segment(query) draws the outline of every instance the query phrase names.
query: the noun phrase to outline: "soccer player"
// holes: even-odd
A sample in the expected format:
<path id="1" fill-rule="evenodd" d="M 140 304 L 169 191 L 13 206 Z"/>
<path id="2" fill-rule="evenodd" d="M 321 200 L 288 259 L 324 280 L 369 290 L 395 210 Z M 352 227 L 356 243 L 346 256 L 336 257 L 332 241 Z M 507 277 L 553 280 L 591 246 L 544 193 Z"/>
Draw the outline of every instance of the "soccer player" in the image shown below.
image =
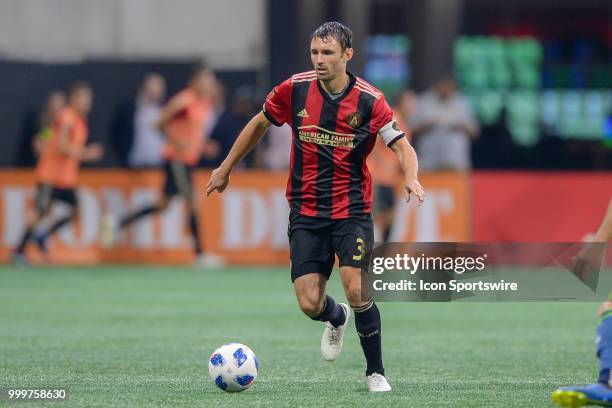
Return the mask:
<path id="1" fill-rule="evenodd" d="M 101 158 L 104 149 L 98 144 L 86 145 L 88 134 L 88 127 L 86 118 L 91 109 L 93 96 L 90 86 L 84 82 L 77 82 L 71 86 L 69 93 L 69 104 L 60 111 L 53 123 L 49 138 L 41 148 L 41 153 L 36 167 L 37 189 L 34 210 L 27 213 L 27 227 L 21 240 L 13 255 L 13 263 L 20 265 L 27 265 L 28 261 L 24 254 L 27 243 L 32 238 L 37 227 L 51 208 L 53 201 L 61 201 L 70 207 L 69 213 L 52 224 L 46 232 L 36 234 L 35 238 L 41 250 L 46 254 L 46 241 L 49 236 L 76 218 L 78 210 L 77 203 L 76 187 L 79 167 L 81 162 L 95 161 Z"/>
<path id="2" fill-rule="evenodd" d="M 571 386 L 563 387 L 553 392 L 552 399 L 558 406 L 573 408 L 591 404 L 605 406 L 612 406 L 612 379 L 611 375 L 612 365 L 612 295 L 600 306 L 598 311 L 601 321 L 597 329 L 597 353 L 600 363 L 599 378 L 598 383 L 584 386 Z M 593 244 L 587 246 L 579 253 L 574 261 L 573 270 L 579 275 L 595 269 L 600 270 L 605 254 L 605 244 L 612 239 L 612 199 L 611 199 L 605 216 L 593 240 Z"/>
<path id="3" fill-rule="evenodd" d="M 326 294 L 326 282 L 330 277 L 336 254 L 339 258 L 341 279 L 347 299 L 355 313 L 355 323 L 367 364 L 366 373 L 368 389 L 372 391 L 387 391 L 391 389 L 384 375 L 381 346 L 381 321 L 379 311 L 371 299 L 362 299 L 361 272 L 366 266 L 366 254 L 373 246 L 371 180 L 365 161 L 379 135 L 397 155 L 404 171 L 404 183 L 407 200 L 413 192 L 422 203 L 424 192 L 417 179 L 418 162 L 415 152 L 407 142 L 381 92 L 360 78 L 347 71 L 347 64 L 353 56 L 352 34 L 349 28 L 337 22 L 325 22 L 311 35 L 310 52 L 314 70 L 294 75 L 276 87 L 268 94 L 262 110 L 243 129 L 223 163 L 213 171 L 206 187 L 207 194 L 225 191 L 232 169 L 259 141 L 271 124 L 278 126 L 287 123 L 292 127 L 293 137 L 290 171 L 286 192 L 290 207 L 289 234 L 291 261 L 291 276 L 300 309 L 312 319 L 326 323 L 321 342 L 321 351 L 325 360 L 332 361 L 339 357 L 350 313 L 349 307 Z"/>
<path id="4" fill-rule="evenodd" d="M 216 145 L 207 143 L 205 139 L 205 126 L 211 118 L 213 105 L 211 95 L 215 87 L 216 78 L 211 71 L 202 66 L 198 66 L 191 73 L 187 87 L 172 98 L 163 109 L 157 122 L 157 127 L 165 132 L 166 142 L 163 153 L 165 161 L 163 167 L 165 175 L 165 182 L 162 195 L 156 203 L 144 207 L 126 215 L 119 221 L 119 228 L 124 228 L 139 219 L 163 210 L 167 208 L 172 198 L 177 197 L 183 198 L 187 205 L 189 215 L 188 219 L 197 261 L 201 266 L 214 267 L 222 265 L 222 261 L 218 258 L 209 254 L 204 255 L 200 237 L 195 203 L 192 191 L 192 172 L 202 155 L 215 155 L 218 149 Z M 103 245 L 108 246 L 113 242 L 115 233 L 108 237 L 103 237 Z M 106 225 L 102 230 L 113 231 L 114 227 Z M 106 223 L 112 224 L 112 219 L 107 218 Z"/>

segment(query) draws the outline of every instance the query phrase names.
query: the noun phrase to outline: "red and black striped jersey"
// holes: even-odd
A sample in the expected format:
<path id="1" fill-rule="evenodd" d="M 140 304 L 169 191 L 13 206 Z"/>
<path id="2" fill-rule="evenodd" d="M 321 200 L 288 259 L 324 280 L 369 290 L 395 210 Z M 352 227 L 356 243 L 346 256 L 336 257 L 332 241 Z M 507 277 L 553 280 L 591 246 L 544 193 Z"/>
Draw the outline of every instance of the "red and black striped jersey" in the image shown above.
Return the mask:
<path id="1" fill-rule="evenodd" d="M 362 216 L 371 212 L 372 200 L 371 178 L 366 163 L 366 158 L 371 151 L 379 134 L 389 146 L 404 135 L 393 118 L 393 113 L 382 93 L 364 80 L 349 73 L 349 84 L 342 94 L 333 99 L 323 88 L 314 70 L 295 75 L 274 88 L 267 96 L 263 109 L 265 116 L 277 127 L 287 122 L 291 127 L 293 135 L 289 175 L 286 192 L 291 210 L 306 216 L 336 219 Z"/>

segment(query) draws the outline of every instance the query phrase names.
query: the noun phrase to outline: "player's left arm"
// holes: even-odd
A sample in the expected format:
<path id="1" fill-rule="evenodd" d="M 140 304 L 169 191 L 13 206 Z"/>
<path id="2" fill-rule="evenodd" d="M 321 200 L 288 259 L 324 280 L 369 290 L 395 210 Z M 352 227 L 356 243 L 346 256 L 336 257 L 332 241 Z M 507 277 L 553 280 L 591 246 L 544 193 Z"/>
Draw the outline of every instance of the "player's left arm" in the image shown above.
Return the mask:
<path id="1" fill-rule="evenodd" d="M 424 191 L 418 180 L 418 159 L 415 151 L 404 136 L 395 141 L 390 147 L 396 154 L 400 163 L 404 177 L 404 190 L 406 198 L 409 202 L 412 192 L 418 197 L 419 205 L 423 203 L 425 196 Z"/>
<path id="2" fill-rule="evenodd" d="M 416 153 L 412 147 L 408 142 L 404 131 L 400 127 L 391 109 L 384 98 L 376 100 L 373 110 L 372 121 L 372 125 L 387 146 L 393 150 L 397 156 L 404 176 L 404 192 L 406 201 L 409 201 L 413 193 L 418 197 L 419 205 L 423 203 L 425 196 L 424 191 L 418 180 L 418 161 Z"/>

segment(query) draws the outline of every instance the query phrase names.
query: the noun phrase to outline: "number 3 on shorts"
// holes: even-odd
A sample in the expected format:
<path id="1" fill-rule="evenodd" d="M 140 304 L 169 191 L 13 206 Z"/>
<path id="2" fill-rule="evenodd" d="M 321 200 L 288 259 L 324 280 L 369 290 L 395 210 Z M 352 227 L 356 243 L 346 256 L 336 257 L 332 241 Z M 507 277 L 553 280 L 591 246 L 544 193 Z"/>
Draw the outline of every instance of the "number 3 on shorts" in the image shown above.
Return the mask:
<path id="1" fill-rule="evenodd" d="M 365 243 L 363 239 L 357 236 L 356 241 L 357 245 L 357 249 L 359 252 L 359 254 L 353 255 L 353 260 L 358 261 L 362 260 L 363 257 L 365 253 Z"/>

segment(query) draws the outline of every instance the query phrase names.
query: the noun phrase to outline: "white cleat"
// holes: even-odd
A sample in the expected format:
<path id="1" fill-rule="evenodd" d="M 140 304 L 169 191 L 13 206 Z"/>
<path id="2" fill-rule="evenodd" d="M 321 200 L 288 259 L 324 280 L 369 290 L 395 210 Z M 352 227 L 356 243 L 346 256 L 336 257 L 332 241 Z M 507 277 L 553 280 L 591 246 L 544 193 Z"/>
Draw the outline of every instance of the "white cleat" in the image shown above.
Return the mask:
<path id="1" fill-rule="evenodd" d="M 371 392 L 386 392 L 391 391 L 391 387 L 384 376 L 378 373 L 374 373 L 366 377 L 367 379 L 368 390 Z"/>
<path id="2" fill-rule="evenodd" d="M 326 327 L 321 338 L 321 352 L 325 361 L 333 361 L 337 359 L 342 349 L 343 343 L 343 337 L 346 330 L 350 315 L 350 308 L 345 303 L 338 303 L 344 309 L 346 317 L 345 321 L 342 325 L 335 327 L 329 322 L 325 322 Z"/>
<path id="3" fill-rule="evenodd" d="M 196 266 L 206 269 L 220 268 L 226 265 L 224 259 L 218 256 L 210 254 L 202 254 L 197 257 L 195 262 Z"/>
<path id="4" fill-rule="evenodd" d="M 102 218 L 100 228 L 100 243 L 103 249 L 107 249 L 112 247 L 115 243 L 117 239 L 118 232 L 118 221 L 115 215 L 111 213 L 106 213 Z"/>

